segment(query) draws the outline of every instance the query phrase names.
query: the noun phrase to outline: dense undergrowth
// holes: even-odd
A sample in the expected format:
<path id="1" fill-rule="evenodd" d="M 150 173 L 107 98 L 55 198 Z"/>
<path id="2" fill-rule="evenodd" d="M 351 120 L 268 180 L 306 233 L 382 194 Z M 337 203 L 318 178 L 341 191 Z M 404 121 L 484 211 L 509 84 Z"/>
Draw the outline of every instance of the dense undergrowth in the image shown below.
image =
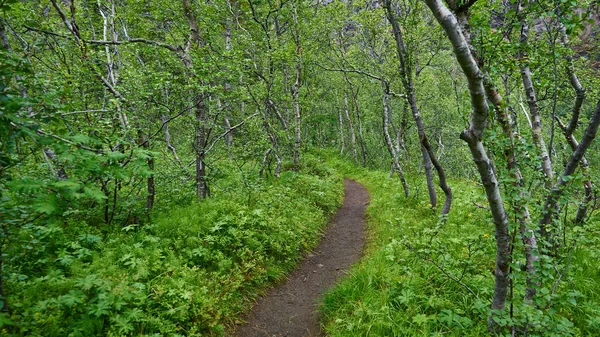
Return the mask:
<path id="1" fill-rule="evenodd" d="M 228 335 L 240 316 L 264 288 L 287 275 L 303 252 L 315 245 L 326 222 L 342 201 L 344 175 L 356 179 L 367 187 L 371 198 L 368 210 L 369 240 L 364 257 L 339 284 L 325 296 L 322 308 L 326 333 L 331 336 L 488 336 L 487 321 L 492 293 L 495 247 L 493 230 L 482 188 L 477 183 L 454 180 L 452 186 L 457 192 L 450 218 L 441 226 L 436 210 L 428 205 L 427 192 L 421 177 L 408 175 L 412 196 L 405 197 L 399 180 L 386 172 L 363 169 L 341 160 L 332 152 L 324 151 L 317 156 L 305 155 L 302 172 L 284 171 L 280 178 L 258 179 L 256 172 L 245 172 L 235 165 L 224 163 L 217 191 L 212 198 L 196 203 L 182 196 L 179 204 L 167 203 L 159 204 L 149 223 L 125 226 L 115 231 L 108 231 L 85 221 L 68 221 L 34 222 L 22 227 L 19 237 L 21 250 L 7 250 L 10 264 L 4 266 L 12 314 L 0 317 L 1 334 L 10 336 L 170 336 Z M 529 320 L 529 336 L 596 336 L 600 330 L 600 265 L 600 233 L 596 217 L 585 226 L 570 226 L 565 233 L 565 241 L 573 242 L 569 259 L 545 277 L 556 280 L 556 288 L 539 288 L 541 309 L 522 306 L 523 274 L 518 271 L 523 261 L 514 261 L 513 312 L 506 325 L 522 326 L 523 319 Z M 167 195 L 166 200 L 177 200 L 176 195 Z"/>
<path id="2" fill-rule="evenodd" d="M 405 197 L 399 179 L 390 179 L 387 172 L 363 170 L 340 160 L 330 160 L 329 165 L 364 184 L 370 192 L 371 200 L 367 212 L 370 234 L 365 256 L 339 285 L 325 296 L 322 308 L 327 333 L 331 336 L 488 336 L 487 321 L 494 283 L 493 279 L 495 250 L 493 226 L 488 212 L 482 187 L 467 181 L 452 181 L 452 188 L 457 191 L 451 214 L 444 225 L 439 225 L 438 212 L 429 208 L 426 188 L 419 177 L 409 177 L 412 189 L 411 197 Z M 522 266 L 522 261 L 513 261 L 513 278 L 518 281 L 512 291 L 513 315 L 505 318 L 508 326 L 527 326 L 529 336 L 597 336 L 600 332 L 600 267 L 597 262 L 600 256 L 600 230 L 597 219 L 592 219 L 589 225 L 579 227 L 570 226 L 565 233 L 567 240 L 576 243 L 570 247 L 570 259 L 561 264 L 559 269 L 545 271 L 552 287 L 538 289 L 540 310 L 522 304 L 524 273 L 514 270 Z M 502 334 L 509 336 L 511 332 L 507 328 Z"/>
<path id="3" fill-rule="evenodd" d="M 284 276 L 295 264 L 303 252 L 314 245 L 328 219 L 341 203 L 343 192 L 343 179 L 322 165 L 319 159 L 306 156 L 302 173 L 284 171 L 280 178 L 253 179 L 251 186 L 234 165 L 224 171 L 223 190 L 228 190 L 202 202 L 185 205 L 161 205 L 163 213 L 155 215 L 151 223 L 138 226 L 132 225 L 107 233 L 85 222 L 71 223 L 66 220 L 49 223 L 32 223 L 23 227 L 18 237 L 30 243 L 20 250 L 10 250 L 9 264 L 5 265 L 6 282 L 12 310 L 11 316 L 0 315 L 0 327 L 3 336 L 180 336 L 223 335 L 225 331 L 265 286 Z"/>

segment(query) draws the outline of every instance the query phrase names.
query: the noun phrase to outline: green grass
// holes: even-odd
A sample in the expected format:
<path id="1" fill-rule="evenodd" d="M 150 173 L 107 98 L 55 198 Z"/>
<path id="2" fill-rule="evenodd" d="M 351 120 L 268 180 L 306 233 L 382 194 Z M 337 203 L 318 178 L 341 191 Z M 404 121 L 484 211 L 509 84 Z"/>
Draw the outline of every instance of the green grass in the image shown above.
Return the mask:
<path id="1" fill-rule="evenodd" d="M 475 205 L 487 205 L 483 189 L 473 182 L 451 180 L 455 198 L 449 218 L 444 225 L 439 225 L 437 211 L 429 207 L 427 193 L 421 177 L 408 176 L 413 195 L 407 198 L 397 177 L 389 178 L 389 173 L 359 169 L 341 160 L 333 159 L 328 164 L 365 185 L 370 192 L 371 200 L 367 212 L 369 238 L 365 256 L 339 285 L 326 294 L 322 307 L 326 332 L 330 336 L 487 336 L 487 321 L 494 283 L 493 276 L 495 252 L 494 229 L 489 212 Z M 578 245 L 568 271 L 559 284 L 555 296 L 545 295 L 543 299 L 552 298 L 553 304 L 549 309 L 524 313 L 528 308 L 520 300 L 524 291 L 523 272 L 515 273 L 514 305 L 514 324 L 518 326 L 519 318 L 528 317 L 532 323 L 529 336 L 569 336 L 573 335 L 596 336 L 600 333 L 599 312 L 600 267 L 597 262 L 600 245 L 597 224 L 573 230 L 570 235 L 580 232 Z M 546 283 L 552 285 L 558 274 L 550 271 Z M 523 261 L 518 260 L 514 265 L 517 269 Z"/>

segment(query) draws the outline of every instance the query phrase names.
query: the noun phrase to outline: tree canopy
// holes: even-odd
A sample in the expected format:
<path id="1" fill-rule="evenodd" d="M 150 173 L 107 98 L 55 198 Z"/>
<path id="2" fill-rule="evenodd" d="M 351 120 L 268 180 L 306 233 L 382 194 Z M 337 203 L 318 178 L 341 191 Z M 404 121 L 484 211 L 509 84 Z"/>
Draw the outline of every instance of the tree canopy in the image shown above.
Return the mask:
<path id="1" fill-rule="evenodd" d="M 341 157 L 366 170 L 389 170 L 405 200 L 427 200 L 414 206 L 436 213 L 436 224 L 428 235 L 433 239 L 472 192 L 459 186 L 468 180 L 481 198 L 469 204 L 485 211 L 478 225 L 495 231 L 490 262 L 494 285 L 487 289 L 462 289 L 485 299 L 487 330 L 499 335 L 595 335 L 600 329 L 599 312 L 565 304 L 586 300 L 584 292 L 568 286 L 574 258 L 593 261 L 591 284 L 599 284 L 596 184 L 600 176 L 598 143 L 594 141 L 600 122 L 600 57 L 599 4 L 592 0 L 423 0 L 328 1 L 282 0 L 80 1 L 70 0 L 0 2 L 0 331 L 9 335 L 67 335 L 223 334 L 235 319 L 217 316 L 243 312 L 242 303 L 229 313 L 190 312 L 181 323 L 137 311 L 177 312 L 177 303 L 168 301 L 170 291 L 192 280 L 192 269 L 208 274 L 241 265 L 243 275 L 255 266 L 285 265 L 282 274 L 315 241 L 317 228 L 339 203 L 341 182 L 323 158 Z M 191 273 L 151 285 L 163 266 L 175 266 L 168 273 L 185 273 L 172 262 L 154 266 L 133 251 L 152 245 L 156 260 L 170 260 L 168 250 L 181 249 Z M 116 281 L 121 272 L 98 263 L 102 256 L 118 265 L 144 264 L 146 270 L 121 287 Z M 440 251 L 418 250 L 415 241 L 407 246 L 445 272 Z M 169 224 L 165 214 L 175 214 L 195 223 L 196 232 Z M 275 279 L 266 266 L 262 275 L 229 283 L 262 283 Z M 278 224 L 272 237 L 256 229 L 265 224 Z M 205 306 L 214 306 L 215 289 L 207 287 Z M 304 223 L 307 228 L 288 229 L 294 221 Z M 225 231 L 237 238 L 241 241 L 225 241 Z M 596 297 L 581 306 L 598 306 Z"/>

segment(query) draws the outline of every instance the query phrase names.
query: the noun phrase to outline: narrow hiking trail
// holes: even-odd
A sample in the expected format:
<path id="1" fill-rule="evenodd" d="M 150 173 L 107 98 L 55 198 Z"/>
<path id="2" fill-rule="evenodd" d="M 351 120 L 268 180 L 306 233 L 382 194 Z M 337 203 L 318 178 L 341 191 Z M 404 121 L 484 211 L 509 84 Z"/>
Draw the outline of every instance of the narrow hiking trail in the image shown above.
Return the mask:
<path id="1" fill-rule="evenodd" d="M 343 275 L 346 269 L 360 258 L 365 240 L 365 209 L 370 197 L 365 188 L 357 182 L 345 179 L 345 195 L 343 204 L 327 227 L 321 242 L 299 265 L 297 269 L 290 274 L 288 279 L 271 290 L 255 304 L 248 317 L 248 323 L 239 326 L 234 336 L 241 337 L 296 337 L 321 336 L 318 308 L 319 300 L 325 291 L 333 285 L 335 281 Z"/>

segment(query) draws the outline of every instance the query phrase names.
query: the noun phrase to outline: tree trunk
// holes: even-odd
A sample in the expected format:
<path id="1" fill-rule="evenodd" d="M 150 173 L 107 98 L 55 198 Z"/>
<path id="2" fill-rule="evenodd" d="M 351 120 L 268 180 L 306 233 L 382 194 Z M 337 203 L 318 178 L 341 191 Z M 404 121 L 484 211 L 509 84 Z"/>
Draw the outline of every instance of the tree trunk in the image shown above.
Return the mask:
<path id="1" fill-rule="evenodd" d="M 425 173 L 428 192 L 431 207 L 433 208 L 437 207 L 437 193 L 435 187 L 433 176 L 433 172 L 430 158 L 425 148 L 421 142 L 420 147 L 423 160 L 423 165 Z"/>
<path id="2" fill-rule="evenodd" d="M 400 165 L 399 158 L 399 154 L 393 144 L 389 132 L 390 108 L 389 99 L 389 95 L 388 88 L 386 83 L 382 81 L 383 97 L 383 124 L 384 136 L 388 150 L 391 156 L 392 160 L 392 172 L 396 170 L 402 183 L 405 194 L 408 197 L 410 194 L 409 187 L 405 178 L 404 173 Z"/>
<path id="3" fill-rule="evenodd" d="M 103 41 L 118 41 L 118 34 L 114 27 L 115 13 L 114 1 L 110 1 L 109 7 L 107 10 L 102 8 L 102 5 L 98 4 L 100 14 L 103 19 Z M 112 87 L 116 87 L 118 74 L 117 73 L 117 68 L 112 59 L 111 52 L 111 47 L 107 43 L 105 46 L 106 62 L 107 80 Z M 122 110 L 120 106 L 117 106 L 117 110 L 122 129 L 126 132 L 130 129 L 129 120 L 127 114 Z M 118 56 L 118 46 L 111 46 Z"/>
<path id="4" fill-rule="evenodd" d="M 195 107 L 195 120 L 196 122 L 194 147 L 196 155 L 196 171 L 195 175 L 196 191 L 196 195 L 198 199 L 203 199 L 209 197 L 209 190 L 207 182 L 206 169 L 204 160 L 205 158 L 206 134 L 205 125 L 207 117 L 207 107 L 202 97 L 197 97 Z"/>
<path id="5" fill-rule="evenodd" d="M 489 109 L 483 84 L 483 75 L 472 56 L 468 45 L 455 17 L 440 0 L 424 0 L 446 33 L 453 47 L 457 59 L 468 81 L 468 85 L 471 98 L 472 112 L 469 128 L 462 132 L 461 137 L 468 145 L 477 168 L 484 187 L 495 226 L 496 248 L 496 264 L 494 293 L 491 306 L 492 312 L 488 320 L 490 330 L 498 332 L 500 328 L 495 320 L 496 312 L 505 310 L 508 289 L 510 281 L 509 274 L 509 267 L 511 251 L 511 239 L 508 229 L 508 222 L 497 180 L 493 163 L 487 154 L 482 142 L 483 132 L 486 126 Z"/>
<path id="6" fill-rule="evenodd" d="M 170 150 L 178 164 L 181 166 L 181 162 L 178 156 L 175 148 L 172 144 L 171 141 L 171 137 L 168 124 L 169 122 L 169 116 L 165 114 L 161 114 L 160 117 L 161 122 L 163 125 L 163 129 L 165 136 L 165 142 L 168 150 Z"/>
<path id="7" fill-rule="evenodd" d="M 526 95 L 526 100 L 529 107 L 530 113 L 532 120 L 532 131 L 533 141 L 539 153 L 541 160 L 542 170 L 546 177 L 546 187 L 548 188 L 552 185 L 553 177 L 552 165 L 550 159 L 543 137 L 542 130 L 542 123 L 538 105 L 536 95 L 531 76 L 531 71 L 529 66 L 528 57 L 526 50 L 528 41 L 529 31 L 529 24 L 526 19 L 524 14 L 520 13 L 521 29 L 519 43 L 519 49 L 520 69 L 522 80 Z"/>
<path id="8" fill-rule="evenodd" d="M 404 100 L 403 110 L 401 123 L 400 125 L 400 129 L 397 135 L 396 142 L 397 147 L 403 149 L 405 154 L 405 160 L 409 160 L 410 158 L 408 150 L 406 146 L 406 132 L 408 128 L 409 111 L 408 104 L 407 100 Z"/>
<path id="9" fill-rule="evenodd" d="M 343 155 L 345 150 L 345 139 L 344 128 L 343 117 L 342 112 L 340 108 L 338 108 L 339 129 L 340 139 L 340 155 Z"/>
<path id="10" fill-rule="evenodd" d="M 366 151 L 363 134 L 362 130 L 362 126 L 361 115 L 359 106 L 358 102 L 357 93 L 354 89 L 352 82 L 351 83 L 346 73 L 344 73 L 344 77 L 349 86 L 350 92 L 352 96 L 353 101 L 353 105 L 355 109 L 357 119 L 358 131 L 358 141 L 360 146 L 361 152 L 361 163 L 363 167 L 366 167 Z"/>
<path id="11" fill-rule="evenodd" d="M 155 163 L 154 158 L 152 155 L 148 160 L 148 166 L 151 171 L 152 171 L 151 175 L 147 178 L 147 192 L 146 209 L 150 211 L 153 207 L 155 199 L 155 182 L 154 173 Z"/>
<path id="12" fill-rule="evenodd" d="M 515 135 L 519 136 L 514 130 L 507 103 L 503 99 L 486 72 L 483 79 L 483 84 L 488 100 L 493 104 L 495 113 L 505 136 L 509 140 L 509 144 L 504 151 L 504 155 L 506 162 L 506 168 L 512 180 L 513 196 L 516 192 L 521 201 L 512 203 L 513 210 L 518 218 L 519 224 L 519 232 L 524 246 L 527 274 L 527 285 L 524 299 L 527 304 L 531 302 L 536 293 L 536 286 L 540 286 L 537 274 L 536 261 L 539 261 L 539 255 L 535 231 L 531 229 L 531 218 L 527 203 L 527 196 L 524 189 L 524 180 L 521 172 L 517 165 L 517 161 L 514 150 L 514 143 Z M 458 23 L 465 37 L 466 42 L 474 59 L 476 52 L 470 40 L 470 27 L 468 21 L 470 5 L 464 5 L 459 7 L 454 3 L 454 8 L 452 8 L 457 18 Z M 486 71 L 484 62 L 480 59 L 478 65 L 482 71 Z"/>
<path id="13" fill-rule="evenodd" d="M 453 195 L 451 189 L 447 184 L 445 172 L 436 157 L 426 136 L 419 109 L 417 105 L 415 89 L 413 81 L 412 68 L 409 62 L 406 48 L 398 21 L 392 9 L 391 0 L 385 0 L 384 3 L 388 20 L 392 27 L 392 31 L 396 44 L 396 49 L 400 63 L 400 70 L 401 78 L 406 94 L 417 128 L 422 149 L 425 169 L 431 203 L 432 207 L 436 206 L 436 201 L 435 189 L 433 185 L 432 169 L 430 163 L 434 166 L 437 172 L 440 186 L 445 194 L 445 201 L 442 209 L 441 214 L 445 215 L 449 213 L 451 207 Z"/>
<path id="14" fill-rule="evenodd" d="M 389 123 L 391 126 L 394 133 L 393 141 L 393 145 L 397 154 L 399 158 L 402 151 L 406 152 L 406 148 L 404 142 L 405 126 L 404 122 L 405 117 L 405 113 L 402 114 L 402 120 L 399 129 L 394 121 L 393 114 L 390 109 Z"/>
<path id="15" fill-rule="evenodd" d="M 526 293 L 524 298 L 526 302 L 530 303 L 536 293 L 536 285 L 539 285 L 537 274 L 536 261 L 539 261 L 539 256 L 535 231 L 531 229 L 531 219 L 530 214 L 526 200 L 527 196 L 524 190 L 524 180 L 521 172 L 517 165 L 517 162 L 514 150 L 514 140 L 515 136 L 511 119 L 506 105 L 502 98 L 493 85 L 489 80 L 484 80 L 484 86 L 488 99 L 492 102 L 498 120 L 502 126 L 503 132 L 509 141 L 509 145 L 504 151 L 504 155 L 507 162 L 507 171 L 512 179 L 513 193 L 517 193 L 521 201 L 512 203 L 515 214 L 517 214 L 519 223 L 519 232 L 524 245 L 527 274 L 527 284 Z"/>
<path id="16" fill-rule="evenodd" d="M 231 148 L 233 145 L 233 133 L 231 129 L 231 115 L 230 117 L 231 110 L 231 106 L 226 100 L 225 107 L 225 112 L 224 121 L 226 129 L 227 134 L 225 139 L 228 151 L 228 155 L 231 160 L 233 157 L 231 152 Z M 232 37 L 231 28 L 231 22 L 229 18 L 227 18 L 225 24 L 225 48 L 228 52 L 231 48 L 231 35 Z M 228 80 L 225 83 L 224 88 L 225 92 L 229 92 L 231 88 L 231 85 Z M 243 110 L 242 113 L 243 116 Z"/>
<path id="17" fill-rule="evenodd" d="M 574 173 L 576 168 L 582 160 L 587 150 L 597 133 L 600 122 L 600 99 L 597 104 L 594 112 L 580 143 L 577 146 L 566 165 L 564 170 L 557 182 L 553 187 L 547 197 L 539 224 L 541 233 L 544 237 L 548 236 L 548 231 L 547 226 L 551 224 L 556 215 L 558 202 L 566 187 L 570 176 Z"/>
<path id="18" fill-rule="evenodd" d="M 344 91 L 344 108 L 346 119 L 348 123 L 351 137 L 351 140 L 352 152 L 355 163 L 358 160 L 356 144 L 356 136 L 352 120 L 349 113 L 348 98 L 347 92 L 345 88 Z"/>
<path id="19" fill-rule="evenodd" d="M 266 168 L 267 167 L 269 154 L 271 153 L 272 149 L 270 148 L 266 150 L 263 156 L 263 158 L 260 171 L 259 172 L 259 178 L 262 178 L 264 174 L 264 172 Z"/>
<path id="20" fill-rule="evenodd" d="M 557 117 L 557 121 L 563 132 L 569 145 L 574 152 L 579 145 L 573 136 L 573 133 L 577 127 L 579 120 L 580 113 L 583 102 L 585 98 L 585 90 L 579 81 L 578 77 L 575 73 L 571 55 L 567 55 L 567 72 L 569 76 L 570 83 L 574 90 L 576 95 L 572 111 L 572 116 L 567 127 Z M 581 162 L 581 166 L 584 177 L 583 186 L 584 184 L 584 196 L 578 208 L 575 220 L 575 224 L 581 224 L 584 222 L 587 215 L 588 207 L 593 197 L 593 184 L 589 172 L 589 163 L 585 157 L 582 157 Z M 567 39 L 566 29 L 562 23 L 559 23 L 559 29 L 561 33 L 561 42 L 565 47 L 569 47 Z"/>
<path id="21" fill-rule="evenodd" d="M 196 155 L 195 163 L 196 165 L 195 179 L 196 189 L 196 195 L 198 199 L 203 199 L 208 197 L 210 193 L 207 181 L 205 162 L 206 131 L 206 123 L 208 120 L 208 106 L 204 101 L 204 97 L 197 93 L 194 98 L 195 103 L 195 119 L 196 123 L 195 130 L 195 140 L 193 145 Z M 201 47 L 205 44 L 200 35 L 200 30 L 198 26 L 197 19 L 189 0 L 182 0 L 182 5 L 184 14 L 187 19 L 190 32 L 188 44 L 185 48 L 181 57 L 184 66 L 193 72 L 192 56 L 188 53 L 193 43 L 198 47 Z"/>
<path id="22" fill-rule="evenodd" d="M 296 58 L 296 66 L 295 64 L 296 75 L 294 85 L 292 91 L 292 96 L 295 124 L 294 132 L 295 136 L 293 158 L 293 163 L 295 172 L 299 170 L 300 163 L 299 163 L 301 139 L 301 116 L 300 107 L 298 99 L 302 71 L 301 56 L 301 51 L 300 34 L 297 16 L 296 6 L 294 4 L 293 9 L 293 18 L 295 26 L 295 37 L 294 35 Z"/>
<path id="23" fill-rule="evenodd" d="M 583 156 L 580 163 L 584 179 L 583 181 L 584 191 L 584 197 L 579 206 L 576 214 L 575 223 L 578 224 L 582 224 L 586 217 L 589 204 L 593 197 L 593 184 L 590 176 L 589 169 L 589 163 L 585 156 Z M 557 122 L 563 133 L 572 151 L 576 151 L 579 144 L 567 127 L 557 116 Z"/>
<path id="24" fill-rule="evenodd" d="M 263 116 L 264 120 L 263 125 L 268 137 L 271 144 L 271 150 L 270 152 L 277 161 L 277 166 L 275 174 L 276 177 L 279 177 L 279 173 L 281 170 L 281 161 L 279 155 L 279 147 L 276 135 L 274 132 L 272 127 L 268 120 L 268 113 L 269 109 L 274 105 L 268 103 L 265 108 L 265 111 Z"/>

